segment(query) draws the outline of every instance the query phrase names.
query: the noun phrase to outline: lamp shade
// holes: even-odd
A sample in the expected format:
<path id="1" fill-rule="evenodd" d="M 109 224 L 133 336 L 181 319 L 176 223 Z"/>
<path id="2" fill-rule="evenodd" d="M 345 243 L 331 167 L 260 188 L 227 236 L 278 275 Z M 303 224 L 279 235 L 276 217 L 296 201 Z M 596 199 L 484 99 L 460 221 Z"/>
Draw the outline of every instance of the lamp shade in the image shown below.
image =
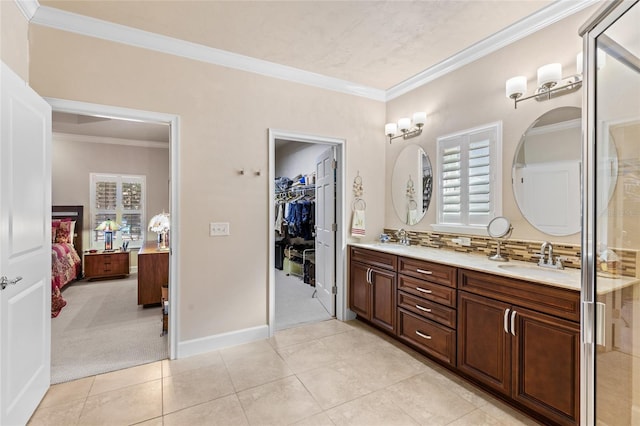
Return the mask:
<path id="1" fill-rule="evenodd" d="M 395 135 L 397 131 L 397 127 L 396 123 L 387 123 L 385 126 L 385 135 L 390 137 Z"/>
<path id="2" fill-rule="evenodd" d="M 560 63 L 551 63 L 538 68 L 537 73 L 538 87 L 546 86 L 552 86 L 562 79 L 562 68 Z"/>
<path id="3" fill-rule="evenodd" d="M 162 233 L 168 231 L 170 228 L 170 223 L 169 214 L 163 212 L 152 217 L 149 223 L 148 228 L 151 232 Z"/>
<path id="4" fill-rule="evenodd" d="M 517 76 L 507 80 L 505 85 L 506 91 L 506 98 L 517 98 L 523 95 L 527 90 L 527 80 L 525 76 Z"/>
<path id="5" fill-rule="evenodd" d="M 120 225 L 116 223 L 116 222 L 109 219 L 100 223 L 95 229 L 95 230 L 100 231 L 117 231 L 120 229 Z"/>
<path id="6" fill-rule="evenodd" d="M 402 118 L 400 118 L 398 122 L 398 126 L 399 130 L 404 131 L 402 132 L 407 131 L 409 130 L 411 126 L 411 122 L 410 118 L 406 117 Z"/>
<path id="7" fill-rule="evenodd" d="M 425 124 L 427 116 L 426 112 L 415 112 L 413 115 L 413 124 L 418 127 L 422 127 Z"/>
<path id="8" fill-rule="evenodd" d="M 580 52 L 577 54 L 576 61 L 576 70 L 577 74 L 582 74 L 583 70 L 583 54 L 584 53 Z"/>

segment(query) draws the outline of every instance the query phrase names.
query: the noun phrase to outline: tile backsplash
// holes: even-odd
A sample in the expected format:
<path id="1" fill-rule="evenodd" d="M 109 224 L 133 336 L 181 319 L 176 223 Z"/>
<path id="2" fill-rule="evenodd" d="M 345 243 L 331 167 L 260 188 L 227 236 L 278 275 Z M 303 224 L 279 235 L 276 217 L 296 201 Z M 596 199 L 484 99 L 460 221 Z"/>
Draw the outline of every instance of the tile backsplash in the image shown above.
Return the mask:
<path id="1" fill-rule="evenodd" d="M 471 241 L 471 246 L 462 246 L 452 241 L 461 237 L 461 235 L 438 232 L 431 232 L 413 231 L 407 230 L 412 245 L 452 250 L 462 252 L 483 254 L 488 256 L 496 252 L 496 241 L 489 237 L 466 235 Z M 539 258 L 535 254 L 540 252 L 542 241 L 508 239 L 503 242 L 501 251 L 508 259 L 537 263 Z M 581 269 L 581 245 L 576 245 L 552 242 L 554 256 L 561 256 L 565 268 L 572 268 Z M 619 249 L 613 249 L 620 258 L 622 264 L 621 275 L 636 277 L 638 272 L 637 267 L 639 252 L 635 250 Z M 384 232 L 388 234 L 393 242 L 397 241 L 395 234 L 397 229 L 384 228 Z"/>

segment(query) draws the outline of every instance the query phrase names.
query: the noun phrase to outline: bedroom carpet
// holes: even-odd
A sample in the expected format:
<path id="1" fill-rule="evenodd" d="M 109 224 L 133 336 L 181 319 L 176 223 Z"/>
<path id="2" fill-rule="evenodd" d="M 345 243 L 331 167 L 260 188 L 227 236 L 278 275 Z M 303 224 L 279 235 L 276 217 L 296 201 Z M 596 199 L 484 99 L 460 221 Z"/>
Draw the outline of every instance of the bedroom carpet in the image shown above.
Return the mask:
<path id="1" fill-rule="evenodd" d="M 167 336 L 161 336 L 162 328 L 161 307 L 143 308 L 137 305 L 137 275 L 133 274 L 127 279 L 90 282 L 86 281 L 75 282 L 63 290 L 62 294 L 67 303 L 58 317 L 52 319 L 52 346 L 51 383 L 54 384 L 152 362 L 168 358 Z"/>
<path id="2" fill-rule="evenodd" d="M 299 277 L 291 276 L 287 276 L 285 272 L 281 270 L 275 269 L 275 280 L 276 284 L 275 293 L 275 330 L 281 330 L 304 324 L 327 320 L 331 317 L 322 305 L 317 298 L 312 297 L 315 288 L 303 282 Z"/>

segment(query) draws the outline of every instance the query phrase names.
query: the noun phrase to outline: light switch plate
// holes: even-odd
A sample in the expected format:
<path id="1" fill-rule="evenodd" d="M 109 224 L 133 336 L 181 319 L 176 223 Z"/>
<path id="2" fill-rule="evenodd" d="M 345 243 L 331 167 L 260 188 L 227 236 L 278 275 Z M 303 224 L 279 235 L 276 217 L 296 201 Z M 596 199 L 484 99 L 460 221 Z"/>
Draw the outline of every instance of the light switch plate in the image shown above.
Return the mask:
<path id="1" fill-rule="evenodd" d="M 210 225 L 210 236 L 226 236 L 230 235 L 230 224 L 227 222 L 211 222 Z"/>

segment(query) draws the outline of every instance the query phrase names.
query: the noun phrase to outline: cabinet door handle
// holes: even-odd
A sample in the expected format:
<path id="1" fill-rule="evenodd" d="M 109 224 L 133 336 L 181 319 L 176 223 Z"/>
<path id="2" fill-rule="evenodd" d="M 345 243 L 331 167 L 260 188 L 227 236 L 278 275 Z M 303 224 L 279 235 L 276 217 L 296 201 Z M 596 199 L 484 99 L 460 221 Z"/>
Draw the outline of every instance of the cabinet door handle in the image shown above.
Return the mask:
<path id="1" fill-rule="evenodd" d="M 420 273 L 428 275 L 432 275 L 434 273 L 431 271 L 420 269 L 416 269 L 417 272 Z"/>
<path id="2" fill-rule="evenodd" d="M 421 337 L 428 340 L 432 339 L 432 337 L 430 336 L 420 332 L 421 331 L 415 331 L 416 334 Z"/>
<path id="3" fill-rule="evenodd" d="M 505 333 L 509 334 L 508 325 L 508 317 L 510 310 L 508 307 L 506 310 L 505 308 L 504 319 L 504 323 L 503 325 Z"/>
<path id="4" fill-rule="evenodd" d="M 425 312 L 430 313 L 432 310 L 428 308 L 425 308 L 421 306 L 416 304 L 415 307 L 420 310 Z"/>
<path id="5" fill-rule="evenodd" d="M 426 289 L 420 287 L 416 287 L 416 290 L 423 293 L 430 294 L 432 293 L 432 290 Z"/>
<path id="6" fill-rule="evenodd" d="M 370 283 L 371 285 L 375 284 L 373 282 L 374 277 L 373 273 L 374 275 L 374 271 L 372 268 L 370 271 Z"/>
<path id="7" fill-rule="evenodd" d="M 515 329 L 515 317 L 517 312 L 514 310 L 511 314 L 511 334 L 514 336 L 516 336 Z"/>
<path id="8" fill-rule="evenodd" d="M 370 274 L 371 272 L 371 268 L 367 268 L 366 275 L 366 282 L 369 284 L 371 284 L 371 278 Z"/>

